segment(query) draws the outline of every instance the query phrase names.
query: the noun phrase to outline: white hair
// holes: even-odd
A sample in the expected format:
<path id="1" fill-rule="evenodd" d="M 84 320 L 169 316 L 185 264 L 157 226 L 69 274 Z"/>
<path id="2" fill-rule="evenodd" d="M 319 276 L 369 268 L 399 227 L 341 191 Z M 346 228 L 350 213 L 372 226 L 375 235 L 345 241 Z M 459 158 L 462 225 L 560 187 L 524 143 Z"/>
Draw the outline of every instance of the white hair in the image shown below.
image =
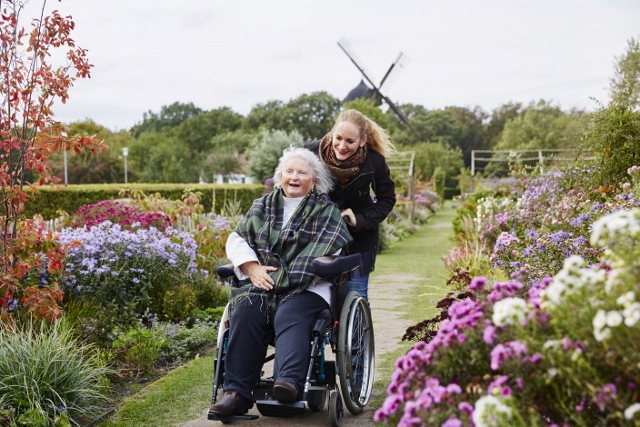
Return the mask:
<path id="1" fill-rule="evenodd" d="M 316 181 L 315 188 L 317 193 L 328 193 L 333 187 L 333 179 L 331 174 L 323 162 L 312 152 L 305 148 L 295 147 L 293 145 L 284 150 L 273 175 L 274 183 L 274 188 L 278 189 L 282 187 L 281 183 L 283 171 L 287 162 L 293 158 L 301 158 L 308 164 L 311 170 L 312 176 Z"/>

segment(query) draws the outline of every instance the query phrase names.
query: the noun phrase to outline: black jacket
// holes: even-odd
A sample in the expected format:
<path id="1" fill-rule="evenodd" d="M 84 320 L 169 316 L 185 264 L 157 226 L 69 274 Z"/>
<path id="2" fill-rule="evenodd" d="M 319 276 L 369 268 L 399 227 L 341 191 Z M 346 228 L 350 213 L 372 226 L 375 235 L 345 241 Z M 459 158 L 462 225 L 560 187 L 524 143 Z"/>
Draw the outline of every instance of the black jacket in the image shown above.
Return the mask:
<path id="1" fill-rule="evenodd" d="M 336 203 L 341 210 L 351 208 L 356 218 L 356 227 L 348 227 L 355 241 L 348 248 L 348 253 L 363 253 L 376 249 L 379 241 L 378 226 L 391 212 L 396 202 L 395 185 L 390 176 L 390 172 L 383 155 L 369 148 L 365 161 L 361 164 L 359 173 L 343 185 L 336 182 L 335 187 L 329 194 L 330 199 Z M 305 142 L 304 147 L 317 154 L 319 149 L 320 140 L 313 141 L 309 140 Z M 367 268 L 368 261 L 364 259 L 363 270 L 367 273 L 373 269 L 373 265 Z M 371 196 L 371 188 L 375 194 L 375 202 Z M 375 258 L 375 251 L 372 256 Z"/>

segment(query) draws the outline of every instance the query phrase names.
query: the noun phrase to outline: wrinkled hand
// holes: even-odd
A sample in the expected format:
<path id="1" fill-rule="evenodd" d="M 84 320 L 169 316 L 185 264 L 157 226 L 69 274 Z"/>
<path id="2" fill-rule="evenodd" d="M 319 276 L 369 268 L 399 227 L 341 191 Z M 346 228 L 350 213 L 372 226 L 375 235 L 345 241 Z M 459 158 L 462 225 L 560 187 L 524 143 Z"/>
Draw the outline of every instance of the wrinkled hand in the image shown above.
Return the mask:
<path id="1" fill-rule="evenodd" d="M 356 225 L 356 219 L 355 215 L 351 209 L 350 208 L 342 211 L 341 210 L 341 215 L 345 220 L 347 224 L 353 227 L 357 226 Z"/>
<path id="2" fill-rule="evenodd" d="M 277 267 L 265 266 L 261 265 L 257 262 L 253 261 L 241 265 L 240 269 L 244 274 L 248 275 L 253 285 L 261 289 L 268 291 L 273 289 L 274 281 L 268 273 L 270 272 L 277 271 Z"/>

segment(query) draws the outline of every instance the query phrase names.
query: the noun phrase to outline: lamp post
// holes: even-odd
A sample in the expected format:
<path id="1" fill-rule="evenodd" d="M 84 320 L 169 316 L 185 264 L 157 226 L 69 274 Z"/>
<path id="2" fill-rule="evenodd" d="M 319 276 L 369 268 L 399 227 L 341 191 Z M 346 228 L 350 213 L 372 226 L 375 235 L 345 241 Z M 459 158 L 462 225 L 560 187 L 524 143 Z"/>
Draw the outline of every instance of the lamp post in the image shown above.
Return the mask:
<path id="1" fill-rule="evenodd" d="M 64 170 L 64 184 L 67 185 L 68 183 L 68 175 L 67 158 L 66 143 L 63 149 Z"/>
<path id="2" fill-rule="evenodd" d="M 122 147 L 122 151 L 124 159 L 124 182 L 128 184 L 127 166 L 128 147 L 124 147 L 123 149 Z"/>

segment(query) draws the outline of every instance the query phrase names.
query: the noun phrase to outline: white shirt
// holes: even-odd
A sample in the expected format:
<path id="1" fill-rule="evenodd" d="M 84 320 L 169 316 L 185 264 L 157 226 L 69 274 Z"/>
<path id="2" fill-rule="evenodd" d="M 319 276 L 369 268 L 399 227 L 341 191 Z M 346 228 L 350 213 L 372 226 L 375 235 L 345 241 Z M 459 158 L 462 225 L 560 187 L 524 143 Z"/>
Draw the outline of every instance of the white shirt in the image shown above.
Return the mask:
<path id="1" fill-rule="evenodd" d="M 226 245 L 226 250 L 227 258 L 231 261 L 234 266 L 234 272 L 239 280 L 243 280 L 249 277 L 241 271 L 239 267 L 244 263 L 253 261 L 259 262 L 257 255 L 242 237 L 235 232 L 229 235 Z M 317 294 L 323 298 L 330 306 L 331 302 L 331 283 L 316 276 L 306 290 Z M 290 198 L 284 197 L 284 203 L 283 224 L 287 224 L 295 211 L 304 198 L 305 196 L 297 198 Z M 341 250 L 338 250 L 334 255 L 340 254 Z"/>

